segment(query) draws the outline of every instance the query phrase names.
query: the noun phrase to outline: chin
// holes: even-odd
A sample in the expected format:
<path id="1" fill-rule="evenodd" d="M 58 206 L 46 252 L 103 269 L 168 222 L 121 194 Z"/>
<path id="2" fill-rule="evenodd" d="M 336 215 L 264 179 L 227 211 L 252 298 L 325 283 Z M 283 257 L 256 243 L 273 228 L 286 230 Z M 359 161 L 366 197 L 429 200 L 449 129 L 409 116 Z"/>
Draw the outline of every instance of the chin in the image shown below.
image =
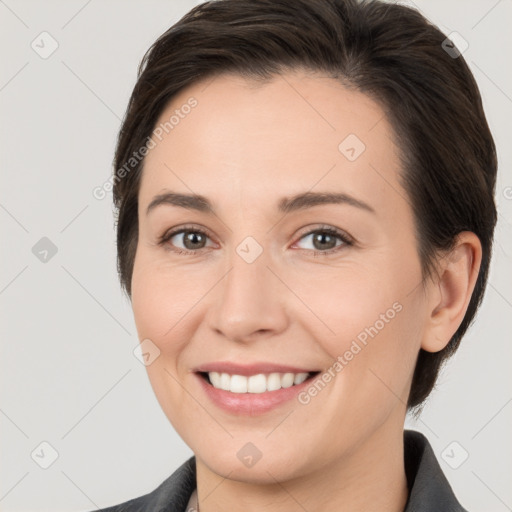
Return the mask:
<path id="1" fill-rule="evenodd" d="M 218 449 L 211 451 L 212 444 L 199 450 L 193 450 L 197 461 L 201 461 L 209 470 L 219 475 L 236 481 L 257 484 L 273 484 L 301 476 L 307 472 L 308 459 L 297 452 L 296 446 L 286 451 L 275 446 L 267 446 L 260 449 L 256 447 L 257 441 L 253 444 L 249 441 L 238 442 L 231 439 L 227 446 L 216 445 Z M 258 444 L 262 446 L 262 441 Z"/>

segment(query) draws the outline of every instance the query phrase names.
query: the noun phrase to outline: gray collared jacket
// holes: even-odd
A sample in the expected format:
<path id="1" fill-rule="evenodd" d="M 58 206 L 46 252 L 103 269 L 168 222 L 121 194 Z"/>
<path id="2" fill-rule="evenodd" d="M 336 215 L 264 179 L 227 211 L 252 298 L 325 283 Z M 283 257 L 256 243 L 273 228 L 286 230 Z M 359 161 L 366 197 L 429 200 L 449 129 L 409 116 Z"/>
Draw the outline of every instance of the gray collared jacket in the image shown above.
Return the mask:
<path id="1" fill-rule="evenodd" d="M 410 492 L 404 512 L 468 512 L 457 500 L 450 485 L 443 472 L 426 437 L 421 433 L 410 430 L 404 430 L 404 449 L 405 469 Z M 196 474 L 195 457 L 191 457 L 157 488 L 150 493 L 109 508 L 102 509 L 98 512 L 186 512 L 186 508 L 192 493 L 196 487 Z"/>

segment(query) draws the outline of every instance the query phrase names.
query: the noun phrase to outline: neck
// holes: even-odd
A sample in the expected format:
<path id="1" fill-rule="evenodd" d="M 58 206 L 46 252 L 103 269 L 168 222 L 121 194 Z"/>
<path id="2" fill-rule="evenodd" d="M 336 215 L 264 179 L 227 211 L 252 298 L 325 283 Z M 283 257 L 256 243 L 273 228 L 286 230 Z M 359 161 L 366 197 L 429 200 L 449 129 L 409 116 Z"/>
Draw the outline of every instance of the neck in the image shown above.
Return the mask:
<path id="1" fill-rule="evenodd" d="M 304 510 L 311 512 L 318 512 L 326 510 L 339 510 L 345 512 L 359 512 L 363 510 L 379 510 L 379 512 L 403 512 L 408 496 L 408 491 L 404 463 L 403 440 L 403 421 L 398 429 L 396 421 L 383 426 L 349 454 L 315 472 L 282 482 L 260 483 L 242 482 L 222 477 L 213 472 L 196 457 L 197 477 L 197 486 L 199 501 L 199 512 L 218 512 L 228 510 L 243 510 L 249 512 L 293 512 Z"/>

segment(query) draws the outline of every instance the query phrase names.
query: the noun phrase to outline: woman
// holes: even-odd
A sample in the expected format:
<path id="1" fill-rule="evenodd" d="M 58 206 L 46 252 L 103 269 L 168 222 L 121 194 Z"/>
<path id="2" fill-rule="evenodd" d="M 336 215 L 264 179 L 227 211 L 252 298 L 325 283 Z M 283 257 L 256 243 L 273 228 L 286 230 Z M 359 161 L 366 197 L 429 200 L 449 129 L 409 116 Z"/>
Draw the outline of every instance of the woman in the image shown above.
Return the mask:
<path id="1" fill-rule="evenodd" d="M 415 10 L 374 0 L 222 0 L 198 5 L 158 39 L 144 58 L 119 136 L 115 159 L 114 198 L 118 213 L 118 268 L 122 285 L 130 297 L 152 387 L 167 418 L 195 454 L 153 492 L 105 511 L 265 510 L 422 511 L 465 510 L 454 495 L 424 435 L 403 429 L 407 410 L 419 412 L 434 385 L 440 367 L 457 348 L 482 299 L 488 272 L 496 214 L 494 199 L 497 159 L 476 83 L 456 46 Z"/>

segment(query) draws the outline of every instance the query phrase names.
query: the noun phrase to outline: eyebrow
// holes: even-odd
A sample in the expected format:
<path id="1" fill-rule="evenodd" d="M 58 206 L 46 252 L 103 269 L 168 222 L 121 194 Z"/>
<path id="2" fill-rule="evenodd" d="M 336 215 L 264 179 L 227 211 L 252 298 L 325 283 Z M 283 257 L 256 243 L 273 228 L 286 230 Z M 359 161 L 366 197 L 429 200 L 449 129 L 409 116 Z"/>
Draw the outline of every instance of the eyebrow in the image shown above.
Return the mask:
<path id="1" fill-rule="evenodd" d="M 316 206 L 326 204 L 344 204 L 358 208 L 376 214 L 375 210 L 368 204 L 345 193 L 321 192 L 306 192 L 287 197 L 281 198 L 278 203 L 277 210 L 283 213 L 290 213 L 295 211 L 304 210 Z M 205 196 L 194 194 L 187 194 L 171 192 L 165 192 L 154 197 L 148 206 L 146 212 L 146 216 L 159 205 L 169 205 L 186 209 L 193 210 L 209 214 L 214 214 L 214 209 L 211 202 Z"/>

